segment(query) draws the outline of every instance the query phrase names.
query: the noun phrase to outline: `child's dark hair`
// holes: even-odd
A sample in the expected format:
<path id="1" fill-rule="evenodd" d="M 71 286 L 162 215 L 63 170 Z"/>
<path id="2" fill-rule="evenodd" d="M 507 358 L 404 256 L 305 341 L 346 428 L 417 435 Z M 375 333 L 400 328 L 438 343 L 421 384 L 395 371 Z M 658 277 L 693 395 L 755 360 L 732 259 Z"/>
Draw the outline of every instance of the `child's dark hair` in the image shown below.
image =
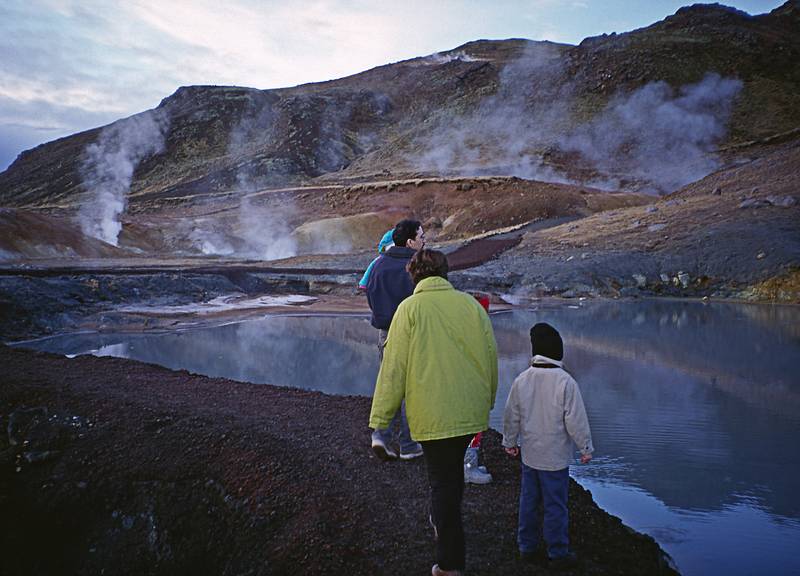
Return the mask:
<path id="1" fill-rule="evenodd" d="M 439 251 L 428 249 L 421 249 L 414 254 L 408 264 L 407 269 L 415 285 L 425 278 L 436 276 L 446 279 L 449 270 L 449 266 L 446 255 Z"/>

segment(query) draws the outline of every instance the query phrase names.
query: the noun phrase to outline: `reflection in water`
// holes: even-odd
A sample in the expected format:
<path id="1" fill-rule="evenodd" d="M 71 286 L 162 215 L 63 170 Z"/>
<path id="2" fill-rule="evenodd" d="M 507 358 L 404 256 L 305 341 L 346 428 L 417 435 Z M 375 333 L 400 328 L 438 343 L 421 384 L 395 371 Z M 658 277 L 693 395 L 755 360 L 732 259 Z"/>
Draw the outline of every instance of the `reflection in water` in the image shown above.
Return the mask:
<path id="1" fill-rule="evenodd" d="M 379 366 L 376 331 L 365 317 L 309 317 L 273 316 L 265 319 L 196 330 L 156 334 L 84 334 L 47 339 L 28 345 L 39 349 L 72 355 L 90 352 L 96 355 L 120 356 L 206 375 L 256 383 L 267 383 L 322 391 L 336 394 L 371 395 Z"/>
<path id="2" fill-rule="evenodd" d="M 800 560 L 788 543 L 800 541 L 800 502 L 795 491 L 800 467 L 790 448 L 800 437 L 800 312 L 797 308 L 675 302 L 595 302 L 576 307 L 548 307 L 496 316 L 494 323 L 500 347 L 501 390 L 492 419 L 493 427 L 501 427 L 502 408 L 512 377 L 527 365 L 528 348 L 527 331 L 535 322 L 546 321 L 560 329 L 565 341 L 565 364 L 580 383 L 592 426 L 597 459 L 589 466 L 574 466 L 571 473 L 590 489 L 600 505 L 634 527 L 651 534 L 673 555 L 684 574 L 800 574 Z"/>
<path id="3" fill-rule="evenodd" d="M 647 301 L 643 302 L 590 302 L 571 306 L 541 304 L 534 309 L 493 316 L 500 355 L 500 391 L 490 422 L 500 430 L 502 409 L 512 381 L 527 366 L 529 358 L 528 330 L 535 322 L 546 321 L 557 327 L 565 339 L 565 364 L 580 383 L 591 421 L 597 453 L 591 466 L 574 466 L 571 473 L 592 491 L 599 504 L 635 528 L 650 533 L 671 553 L 684 574 L 783 574 L 800 573 L 800 558 L 789 544 L 800 541 L 800 501 L 794 492 L 800 466 L 793 454 L 800 430 L 800 308 Z M 55 338 L 26 345 L 67 354 L 87 353 L 122 356 L 214 376 L 314 389 L 337 394 L 371 395 L 378 369 L 377 334 L 364 317 L 270 317 L 263 320 L 194 331 L 156 335 L 89 335 Z"/>

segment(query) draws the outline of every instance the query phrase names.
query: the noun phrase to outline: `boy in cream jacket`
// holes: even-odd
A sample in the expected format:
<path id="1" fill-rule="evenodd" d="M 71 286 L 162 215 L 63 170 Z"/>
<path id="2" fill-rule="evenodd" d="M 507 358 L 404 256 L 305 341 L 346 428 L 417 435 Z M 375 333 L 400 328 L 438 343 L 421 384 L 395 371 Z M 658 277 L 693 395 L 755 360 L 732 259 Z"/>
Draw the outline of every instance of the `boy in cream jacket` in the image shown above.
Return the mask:
<path id="1" fill-rule="evenodd" d="M 575 563 L 575 555 L 569 550 L 567 500 L 568 496 L 569 468 L 576 444 L 581 454 L 581 464 L 591 461 L 593 449 L 589 424 L 579 388 L 575 380 L 562 368 L 563 344 L 559 334 L 550 324 L 538 323 L 530 331 L 533 356 L 530 368 L 520 374 L 513 383 L 504 412 L 503 446 L 508 454 L 515 457 L 521 453 L 522 471 L 518 527 L 518 545 L 521 559 L 531 562 L 546 556 L 554 564 L 570 565 Z M 540 500 L 543 506 L 543 531 L 538 522 L 538 508 Z M 539 545 L 542 535 L 547 549 Z"/>

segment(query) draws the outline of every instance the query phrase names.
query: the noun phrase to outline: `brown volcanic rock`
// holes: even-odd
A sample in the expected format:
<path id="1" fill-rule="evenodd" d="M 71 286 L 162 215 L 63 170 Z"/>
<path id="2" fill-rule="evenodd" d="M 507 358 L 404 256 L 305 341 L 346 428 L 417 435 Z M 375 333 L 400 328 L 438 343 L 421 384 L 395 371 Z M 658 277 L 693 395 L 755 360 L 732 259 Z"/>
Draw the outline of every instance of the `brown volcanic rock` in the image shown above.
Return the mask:
<path id="1" fill-rule="evenodd" d="M 531 181 L 518 178 L 485 177 L 453 179 L 424 179 L 355 185 L 336 193 L 336 197 L 344 200 L 338 205 L 343 211 L 357 213 L 382 209 L 405 210 L 428 226 L 432 233 L 431 238 L 439 241 L 469 237 L 534 221 L 570 216 L 582 217 L 607 209 L 646 204 L 655 200 L 652 196 L 625 193 L 613 194 L 578 186 Z"/>
<path id="2" fill-rule="evenodd" d="M 138 204 L 124 215 L 119 249 L 94 239 L 83 236 L 75 223 L 75 210 L 50 210 L 48 215 L 6 208 L 5 220 L 20 218 L 19 222 L 6 228 L 0 238 L 0 248 L 16 258 L 119 256 L 145 254 L 172 258 L 175 254 L 198 255 L 200 251 L 195 233 L 199 226 L 240 253 L 248 247 L 246 237 L 261 234 L 260 226 L 269 226 L 276 206 L 290 206 L 280 217 L 289 236 L 295 241 L 298 254 L 347 252 L 374 248 L 382 234 L 402 218 L 413 217 L 422 221 L 431 240 L 444 241 L 463 239 L 536 221 L 566 217 L 584 217 L 605 210 L 651 203 L 655 197 L 640 194 L 610 193 L 572 185 L 536 182 L 517 178 L 484 177 L 478 178 L 401 180 L 358 184 L 346 186 L 300 187 L 266 191 L 243 195 L 219 194 L 202 202 L 176 198 L 165 198 L 146 205 Z M 43 223 L 27 226 L 21 215 Z"/>
<path id="3" fill-rule="evenodd" d="M 85 236 L 73 220 L 27 211 L 0 207 L 0 260 L 11 259 L 44 258 L 80 258 L 119 257 L 127 255 L 126 251 L 96 239 Z"/>
<path id="4" fill-rule="evenodd" d="M 243 211 L 268 216 L 276 205 L 292 206 L 284 219 L 298 243 L 299 254 L 349 251 L 375 248 L 381 235 L 396 222 L 407 217 L 419 219 L 428 231 L 430 240 L 443 241 L 462 239 L 536 221 L 562 217 L 584 217 L 604 210 L 650 203 L 655 197 L 641 194 L 609 193 L 578 186 L 530 181 L 518 178 L 485 177 L 475 178 L 401 180 L 358 184 L 347 186 L 303 187 L 253 193 L 246 196 L 221 198 L 212 204 L 187 207 L 180 201 L 164 201 L 158 208 L 127 217 L 120 244 L 140 246 L 160 246 L 159 251 L 165 254 L 176 251 L 197 252 L 185 227 L 163 225 L 171 220 L 178 221 L 191 217 L 196 220 L 207 219 L 235 245 L 244 234 L 247 220 L 242 217 Z M 334 246 L 339 238 L 349 240 L 340 242 L 343 248 L 337 250 Z"/>

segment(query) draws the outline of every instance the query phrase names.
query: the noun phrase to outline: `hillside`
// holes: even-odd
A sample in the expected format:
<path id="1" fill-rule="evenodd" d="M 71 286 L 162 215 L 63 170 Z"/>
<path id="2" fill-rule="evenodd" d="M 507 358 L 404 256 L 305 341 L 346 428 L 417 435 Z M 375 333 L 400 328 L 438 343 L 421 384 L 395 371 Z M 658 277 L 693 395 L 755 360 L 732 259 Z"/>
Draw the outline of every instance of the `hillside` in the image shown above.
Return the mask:
<path id="1" fill-rule="evenodd" d="M 157 262 L 177 268 L 204 268 L 185 259 L 214 259 L 213 267 L 251 266 L 241 261 L 270 261 L 291 269 L 357 270 L 371 259 L 377 238 L 401 217 L 420 218 L 432 243 L 452 254 L 461 269 L 486 263 L 463 276 L 464 285 L 508 293 L 612 296 L 642 294 L 721 296 L 800 302 L 800 220 L 797 216 L 800 126 L 800 1 L 790 0 L 771 13 L 753 16 L 719 5 L 693 5 L 643 29 L 586 39 L 577 46 L 519 39 L 474 41 L 449 51 L 382 66 L 346 78 L 276 90 L 213 86 L 183 86 L 152 110 L 26 151 L 0 177 L 0 258 L 13 274 L 20 267 L 86 269 L 85 259 L 107 259 L 101 269 L 131 269 Z"/>
<path id="2" fill-rule="evenodd" d="M 115 139 L 132 140 L 126 151 L 138 163 L 130 183 L 130 209 L 143 209 L 166 198 L 187 198 L 192 203 L 202 196 L 222 192 L 242 192 L 321 180 L 342 183 L 354 178 L 384 179 L 422 175 L 439 176 L 511 175 L 549 180 L 590 182 L 598 179 L 613 187 L 675 189 L 677 182 L 666 179 L 648 182 L 634 164 L 645 159 L 643 154 L 626 155 L 626 141 L 613 150 L 600 144 L 603 122 L 614 120 L 618 104 L 637 107 L 634 112 L 648 116 L 666 101 L 687 119 L 704 112 L 720 123 L 718 134 L 695 136 L 697 150 L 674 150 L 686 166 L 699 160 L 682 156 L 711 153 L 715 146 L 757 139 L 800 126 L 800 10 L 795 0 L 770 13 L 754 17 L 719 5 L 694 5 L 652 26 L 623 34 L 590 38 L 575 46 L 517 40 L 471 42 L 450 51 L 379 67 L 348 78 L 278 90 L 207 86 L 182 87 L 164 100 L 157 108 L 106 127 L 70 136 L 23 153 L 0 177 L 0 205 L 18 207 L 74 207 L 80 200 L 103 162 L 85 152 L 93 142 L 109 154 L 121 147 Z M 650 135 L 654 140 L 686 138 L 685 133 L 661 130 Z M 702 93 L 691 102 L 679 101 L 694 84 Z M 691 120 L 681 129 L 693 133 Z M 719 78 L 702 84 L 710 73 Z M 636 91 L 663 82 L 645 93 Z"/>

